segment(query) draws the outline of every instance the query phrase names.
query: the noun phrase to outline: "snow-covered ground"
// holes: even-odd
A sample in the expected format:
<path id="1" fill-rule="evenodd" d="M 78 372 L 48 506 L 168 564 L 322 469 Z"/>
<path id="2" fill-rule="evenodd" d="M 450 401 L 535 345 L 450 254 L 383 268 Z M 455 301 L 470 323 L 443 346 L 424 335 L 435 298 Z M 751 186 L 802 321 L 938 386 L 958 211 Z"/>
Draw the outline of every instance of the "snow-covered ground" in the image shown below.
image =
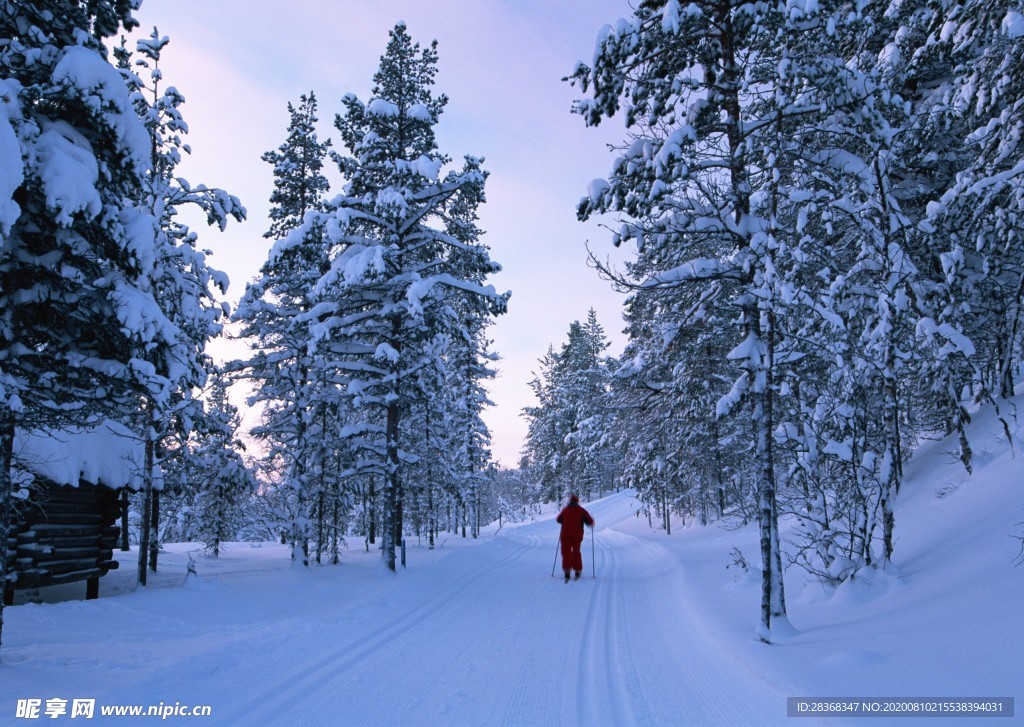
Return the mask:
<path id="1" fill-rule="evenodd" d="M 972 428 L 977 467 L 972 478 L 951 458 L 949 442 L 929 442 L 914 455 L 897 506 L 896 566 L 829 592 L 797 569 L 788 570 L 786 584 L 793 633 L 769 647 L 756 640 L 759 576 L 727 569 L 733 547 L 757 562 L 756 528 L 677 527 L 671 536 L 650 528 L 631 493 L 620 493 L 586 505 L 598 522 L 596 539 L 584 541 L 585 579 L 567 584 L 551 576 L 558 530 L 549 513 L 528 524 L 487 528 L 479 541 L 445 534 L 435 551 L 411 542 L 406 570 L 391 575 L 361 542 L 351 542 L 340 567 L 291 568 L 285 546 L 235 544 L 217 560 L 200 554 L 197 546 L 170 545 L 149 588 L 130 591 L 134 555 L 101 581 L 101 600 L 18 605 L 8 609 L 0 660 L 0 724 L 29 723 L 16 717 L 19 700 L 40 699 L 40 720 L 50 699 L 94 699 L 96 723 L 132 723 L 131 717 L 100 717 L 100 706 L 212 707 L 207 723 L 251 725 L 627 725 L 634 724 L 767 725 L 788 723 L 786 697 L 1016 697 L 1018 714 L 1024 694 L 1024 566 L 1014 566 L 1024 529 L 1024 441 L 1008 447 L 989 411 L 979 413 Z M 889 720 L 831 717 L 831 724 L 886 724 Z M 974 724 L 980 719 L 927 719 L 923 724 Z M 190 550 L 199 578 L 184 579 Z M 63 592 L 84 593 L 81 583 Z"/>

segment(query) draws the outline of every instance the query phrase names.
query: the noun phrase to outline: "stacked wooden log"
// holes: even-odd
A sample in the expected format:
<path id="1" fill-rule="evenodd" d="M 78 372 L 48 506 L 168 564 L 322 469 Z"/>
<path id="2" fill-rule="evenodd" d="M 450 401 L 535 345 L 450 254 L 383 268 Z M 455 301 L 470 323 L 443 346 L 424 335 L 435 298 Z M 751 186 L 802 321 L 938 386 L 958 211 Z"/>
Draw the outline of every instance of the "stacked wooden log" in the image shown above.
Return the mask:
<path id="1" fill-rule="evenodd" d="M 119 565 L 113 556 L 120 530 L 116 523 L 120 514 L 118 491 L 102 486 L 83 482 L 77 487 L 63 486 L 38 479 L 30 489 L 31 497 L 27 500 L 17 501 L 12 514 L 12 527 L 8 542 L 8 561 L 15 577 L 13 583 L 9 581 L 5 598 L 10 599 L 12 589 L 22 590 L 82 580 L 88 581 L 87 597 L 96 597 L 98 578 Z"/>

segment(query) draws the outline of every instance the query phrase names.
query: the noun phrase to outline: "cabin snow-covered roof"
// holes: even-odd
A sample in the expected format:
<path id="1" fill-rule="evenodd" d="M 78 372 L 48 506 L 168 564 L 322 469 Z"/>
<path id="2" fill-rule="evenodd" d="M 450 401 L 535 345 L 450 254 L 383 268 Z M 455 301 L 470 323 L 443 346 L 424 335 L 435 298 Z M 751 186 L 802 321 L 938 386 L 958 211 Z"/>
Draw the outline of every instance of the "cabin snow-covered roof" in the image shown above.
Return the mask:
<path id="1" fill-rule="evenodd" d="M 109 420 L 92 427 L 72 427 L 56 430 L 20 430 L 16 432 L 14 444 L 14 457 L 17 468 L 27 474 L 39 476 L 61 485 L 78 486 L 81 481 L 117 489 L 127 486 L 136 490 L 141 488 L 144 451 L 142 441 L 124 425 Z"/>

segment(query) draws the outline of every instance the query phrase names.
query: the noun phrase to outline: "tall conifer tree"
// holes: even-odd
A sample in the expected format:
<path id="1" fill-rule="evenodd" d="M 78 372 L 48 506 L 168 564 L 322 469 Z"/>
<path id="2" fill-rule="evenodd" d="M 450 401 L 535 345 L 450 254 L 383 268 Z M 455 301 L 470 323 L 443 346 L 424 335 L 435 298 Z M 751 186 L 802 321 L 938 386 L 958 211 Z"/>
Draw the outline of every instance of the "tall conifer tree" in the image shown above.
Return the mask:
<path id="1" fill-rule="evenodd" d="M 319 141 L 315 130 L 317 105 L 313 93 L 302 96 L 298 107 L 287 104 L 290 117 L 286 141 L 275 151 L 265 153 L 262 159 L 274 166 L 275 188 L 271 196 L 271 224 L 264 236 L 276 241 L 256 280 L 248 286 L 234 317 L 244 324 L 240 336 L 254 340 L 255 350 L 249 359 L 230 366 L 254 383 L 255 390 L 249 401 L 264 405 L 263 421 L 253 432 L 270 444 L 269 457 L 282 461 L 284 482 L 280 483 L 286 510 L 278 515 L 287 522 L 293 562 L 308 566 L 314 461 L 319 439 L 323 443 L 320 411 L 329 398 L 330 384 L 322 379 L 321 360 L 313 353 L 309 314 L 313 306 L 312 291 L 317 279 L 327 270 L 329 254 L 321 223 L 303 224 L 307 217 L 323 209 L 323 197 L 329 185 L 321 170 L 331 143 Z"/>
<path id="2" fill-rule="evenodd" d="M 105 39 L 136 26 L 132 0 L 99 0 L 90 3 L 52 0 L 2 4 L 0 11 L 0 157 L 4 166 L 0 188 L 0 543 L 6 543 L 12 494 L 11 461 L 15 429 L 89 423 L 89 411 L 111 415 L 131 406 L 132 395 L 166 386 L 166 379 L 144 363 L 146 350 L 172 344 L 177 333 L 157 305 L 154 279 L 154 218 L 139 202 L 149 164 L 148 136 L 132 105 L 124 79 L 108 61 Z M 0 547 L 0 580 L 7 577 L 7 548 Z"/>
<path id="3" fill-rule="evenodd" d="M 592 126 L 622 110 L 634 134 L 607 180 L 594 181 L 579 208 L 580 218 L 614 210 L 625 218 L 614 242 L 637 241 L 640 278 L 632 282 L 641 292 L 689 286 L 693 308 L 676 309 L 674 326 L 699 326 L 705 309 L 732 310 L 739 328 L 720 332 L 734 338 L 723 363 L 740 371 L 731 390 L 719 399 L 715 414 L 722 419 L 742 411 L 749 418 L 762 557 L 761 639 L 771 640 L 771 622 L 786 619 L 778 499 L 782 459 L 775 432 L 788 429 L 784 397 L 793 365 L 804 357 L 798 309 L 842 329 L 840 317 L 799 286 L 818 271 L 807 267 L 824 258 L 830 237 L 805 234 L 810 220 L 831 231 L 836 216 L 875 244 L 879 233 L 898 237 L 902 221 L 891 201 L 884 146 L 889 131 L 885 107 L 892 97 L 870 68 L 837 55 L 847 41 L 871 26 L 862 9 L 826 15 L 832 8 L 809 2 L 775 3 L 698 0 L 684 7 L 676 0 L 651 0 L 640 4 L 632 18 L 602 32 L 592 67 L 581 64 L 571 79 L 593 95 L 575 108 Z M 850 140 L 869 130 L 877 136 L 877 143 Z M 821 271 L 842 279 L 847 270 Z"/>
<path id="4" fill-rule="evenodd" d="M 323 215 L 307 220 L 304 230 L 320 224 L 332 249 L 331 267 L 313 289 L 318 302 L 309 316 L 328 371 L 343 384 L 346 403 L 359 419 L 345 429 L 351 446 L 359 450 L 358 470 L 383 478 L 383 551 L 388 568 L 395 569 L 396 547 L 402 536 L 403 473 L 412 456 L 402 450 L 404 416 L 429 398 L 430 371 L 442 366 L 440 355 L 446 339 L 466 325 L 449 299 L 454 292 L 480 301 L 488 316 L 504 312 L 509 294 L 498 295 L 483 279 L 497 270 L 475 224 L 477 206 L 483 202 L 486 175 L 478 158 L 467 156 L 461 168 L 444 170 L 451 160 L 437 150 L 434 129 L 448 99 L 432 93 L 437 64 L 436 41 L 427 49 L 412 41 L 404 24 L 395 25 L 375 76 L 371 100 L 365 104 L 351 94 L 342 99 L 346 112 L 335 119 L 347 153 L 334 155 L 347 182 L 343 193 Z"/>
<path id="5" fill-rule="evenodd" d="M 155 299 L 172 330 L 165 345 L 146 350 L 145 359 L 167 384 L 160 388 L 150 387 L 143 395 L 142 416 L 138 425 L 146 456 L 139 554 L 139 581 L 145 586 L 147 569 L 156 570 L 158 553 L 159 493 L 153 486 L 166 457 L 184 455 L 196 420 L 202 416 L 202 403 L 194 395 L 205 386 L 213 365 L 205 346 L 220 333 L 229 307 L 216 296 L 227 292 L 228 278 L 207 263 L 208 252 L 198 247 L 198 235 L 177 218 L 181 210 L 190 207 L 199 208 L 209 223 L 223 230 L 230 219 L 244 220 L 246 211 L 237 198 L 220 189 L 191 184 L 177 174 L 177 166 L 190 149 L 184 139 L 189 130 L 180 110 L 186 99 L 175 87 L 165 83 L 160 63 L 169 39 L 155 28 L 149 37 L 138 41 L 133 73 L 128 66 L 129 56 L 122 48 L 117 52 L 137 109 L 149 134 L 150 163 L 140 203 L 150 210 L 157 225 L 153 278 Z"/>

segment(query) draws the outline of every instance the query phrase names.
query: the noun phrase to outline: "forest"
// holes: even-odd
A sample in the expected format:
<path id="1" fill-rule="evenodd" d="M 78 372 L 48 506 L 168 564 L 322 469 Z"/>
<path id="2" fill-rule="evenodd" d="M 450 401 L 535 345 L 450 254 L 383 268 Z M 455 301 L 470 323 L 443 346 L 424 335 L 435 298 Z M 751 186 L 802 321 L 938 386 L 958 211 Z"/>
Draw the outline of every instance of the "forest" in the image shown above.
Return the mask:
<path id="1" fill-rule="evenodd" d="M 922 441 L 955 434 L 958 460 L 969 474 L 975 457 L 966 430 L 978 405 L 993 406 L 1009 440 L 1022 355 L 1024 123 L 1024 18 L 1017 2 L 878 2 L 641 0 L 625 18 L 599 29 L 593 59 L 564 70 L 582 133 L 612 120 L 626 126 L 604 179 L 582 180 L 578 219 L 612 219 L 610 243 L 636 251 L 617 267 L 592 243 L 591 266 L 625 294 L 625 349 L 614 356 L 594 310 L 540 356 L 530 384 L 537 402 L 520 412 L 530 426 L 518 468 L 497 467 L 482 414 L 500 362 L 487 330 L 515 301 L 488 281 L 500 269 L 477 222 L 489 174 L 482 156 L 439 148 L 435 132 L 449 99 L 437 89 L 438 43 L 419 44 L 403 22 L 392 27 L 367 99 L 345 94 L 332 138 L 321 140 L 315 91 L 293 100 L 280 146 L 262 154 L 275 173 L 265 237 L 271 252 L 235 307 L 225 301 L 226 280 L 179 213 L 194 207 L 219 229 L 247 216 L 241 201 L 225 190 L 187 181 L 175 171 L 189 150 L 184 97 L 160 70 L 167 38 L 155 31 L 129 49 L 120 34 L 139 25 L 133 0 L 4 0 L 0 9 L 0 542 L 8 543 L 17 503 L 35 495 L 17 444 L 27 436 L 116 422 L 143 452 L 122 527 L 125 546 L 137 548 L 139 582 L 157 569 L 161 543 L 199 541 L 215 556 L 227 541 L 287 541 L 296 566 L 335 563 L 348 541 L 379 550 L 388 569 L 397 571 L 407 536 L 433 544 L 442 530 L 474 538 L 489 522 L 527 519 L 541 504 L 635 489 L 652 522 L 670 532 L 673 517 L 702 524 L 757 523 L 760 533 L 761 639 L 787 614 L 783 573 L 794 565 L 833 585 L 892 562 L 900 537 L 894 511 L 906 461 Z M 247 355 L 216 362 L 207 346 L 220 335 L 243 342 Z M 0 547 L 0 575 L 11 582 L 17 551 Z M 782 546 L 780 518 L 798 521 L 799 540 Z M 260 423 L 244 430 L 239 407 L 258 410 Z M 324 171 L 334 165 L 345 184 L 333 189 Z"/>

